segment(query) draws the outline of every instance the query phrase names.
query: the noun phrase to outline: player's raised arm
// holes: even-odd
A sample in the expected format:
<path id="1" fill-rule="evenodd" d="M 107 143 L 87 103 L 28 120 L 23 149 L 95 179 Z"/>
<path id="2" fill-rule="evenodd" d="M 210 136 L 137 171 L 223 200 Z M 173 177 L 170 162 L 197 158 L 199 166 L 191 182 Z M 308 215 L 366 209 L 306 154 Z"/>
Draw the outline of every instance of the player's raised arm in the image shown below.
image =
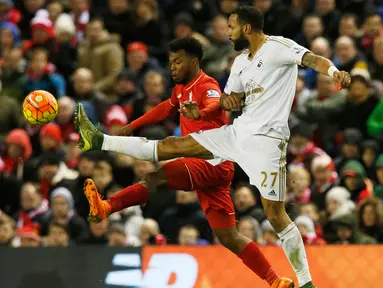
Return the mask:
<path id="1" fill-rule="evenodd" d="M 122 128 L 121 129 L 118 134 L 120 136 L 127 136 L 131 135 L 133 131 L 139 128 L 160 122 L 166 119 L 177 112 L 178 104 L 173 104 L 172 100 L 173 96 L 171 98 L 162 102 L 154 108 L 129 124 Z"/>
<path id="2" fill-rule="evenodd" d="M 311 52 L 306 52 L 302 59 L 302 66 L 309 67 L 313 69 L 322 74 L 328 75 L 336 80 L 340 84 L 341 88 L 347 88 L 351 82 L 351 78 L 349 73 L 345 71 L 339 71 L 330 60 L 324 57 L 315 54 Z"/>

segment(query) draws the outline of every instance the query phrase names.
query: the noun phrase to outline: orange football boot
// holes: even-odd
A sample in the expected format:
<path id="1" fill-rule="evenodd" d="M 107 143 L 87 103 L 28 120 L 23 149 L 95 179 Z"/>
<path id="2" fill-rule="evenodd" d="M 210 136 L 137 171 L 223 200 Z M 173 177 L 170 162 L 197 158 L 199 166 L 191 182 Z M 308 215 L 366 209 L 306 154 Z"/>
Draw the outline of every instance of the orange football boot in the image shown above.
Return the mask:
<path id="1" fill-rule="evenodd" d="M 89 203 L 90 209 L 88 220 L 90 222 L 98 223 L 102 221 L 106 218 L 111 214 L 111 208 L 109 202 L 102 199 L 101 195 L 99 194 L 96 186 L 92 180 L 88 178 L 88 179 L 85 180 L 84 187 L 84 195 L 86 196 Z"/>
<path id="2" fill-rule="evenodd" d="M 273 288 L 293 288 L 295 287 L 294 282 L 293 280 L 286 278 L 277 278 L 270 287 Z"/>

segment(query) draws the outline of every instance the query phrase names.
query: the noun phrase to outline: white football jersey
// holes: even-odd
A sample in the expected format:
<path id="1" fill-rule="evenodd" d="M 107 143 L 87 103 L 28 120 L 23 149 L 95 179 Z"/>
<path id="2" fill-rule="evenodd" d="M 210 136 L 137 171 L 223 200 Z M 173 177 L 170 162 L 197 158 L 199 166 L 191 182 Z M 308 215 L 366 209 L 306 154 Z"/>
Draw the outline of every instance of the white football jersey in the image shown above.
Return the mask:
<path id="1" fill-rule="evenodd" d="M 257 52 L 254 58 L 250 61 L 248 57 L 250 52 L 248 49 L 236 57 L 231 69 L 231 72 L 224 91 L 228 96 L 232 92 L 238 93 L 245 92 L 245 105 L 242 115 L 235 119 L 233 125 L 237 129 L 249 134 L 268 134 L 272 129 L 286 139 L 288 139 L 290 135 L 288 124 L 288 120 L 295 94 L 298 71 L 297 64 L 300 65 L 304 54 L 310 51 L 287 38 L 276 36 L 267 36 L 267 39 Z"/>

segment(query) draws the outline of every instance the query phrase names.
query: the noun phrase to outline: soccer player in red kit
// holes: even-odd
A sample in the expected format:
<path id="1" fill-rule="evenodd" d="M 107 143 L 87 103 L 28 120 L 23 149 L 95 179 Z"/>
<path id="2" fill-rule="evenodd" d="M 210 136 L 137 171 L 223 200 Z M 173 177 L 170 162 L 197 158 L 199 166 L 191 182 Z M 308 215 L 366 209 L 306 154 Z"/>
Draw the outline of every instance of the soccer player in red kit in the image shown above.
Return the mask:
<path id="1" fill-rule="evenodd" d="M 179 158 L 165 164 L 157 170 L 148 174 L 138 183 L 123 189 L 108 200 L 102 200 L 92 180 L 87 179 L 84 188 L 84 192 L 90 204 L 90 221 L 99 222 L 113 213 L 131 206 L 144 204 L 148 201 L 149 193 L 154 192 L 159 185 L 167 185 L 169 189 L 189 191 L 196 190 L 202 208 L 210 225 L 221 244 L 240 257 L 244 264 L 260 277 L 268 282 L 271 287 L 294 287 L 293 281 L 285 278 L 279 278 L 271 265 L 261 252 L 256 243 L 239 233 L 236 227 L 234 208 L 230 195 L 230 188 L 234 170 L 233 163 L 227 161 L 220 163 L 209 160 L 205 160 L 193 158 Z M 227 113 L 220 108 L 220 100 L 221 92 L 217 82 L 203 72 L 200 68 L 200 64 L 203 54 L 201 45 L 195 38 L 185 38 L 172 41 L 169 46 L 170 50 L 169 62 L 173 80 L 177 83 L 173 90 L 171 98 L 163 102 L 147 113 L 122 129 L 120 134 L 127 136 L 138 128 L 162 121 L 179 111 L 180 115 L 181 134 L 185 135 L 203 130 L 210 130 L 228 124 Z M 78 106 L 77 121 L 87 121 L 87 117 L 82 114 L 82 105 Z M 99 147 L 103 150 L 113 151 L 113 147 Z M 97 143 L 92 143 L 92 147 L 97 147 Z"/>

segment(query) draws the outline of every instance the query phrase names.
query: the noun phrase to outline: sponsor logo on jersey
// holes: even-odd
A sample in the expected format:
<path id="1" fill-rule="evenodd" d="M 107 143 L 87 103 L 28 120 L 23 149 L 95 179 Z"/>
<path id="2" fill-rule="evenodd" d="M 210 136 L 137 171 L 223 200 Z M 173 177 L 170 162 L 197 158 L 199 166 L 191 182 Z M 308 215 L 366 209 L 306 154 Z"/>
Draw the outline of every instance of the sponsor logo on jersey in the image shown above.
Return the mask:
<path id="1" fill-rule="evenodd" d="M 207 93 L 207 97 L 214 98 L 218 98 L 220 97 L 220 93 L 216 90 L 208 90 Z"/>
<path id="2" fill-rule="evenodd" d="M 276 192 L 273 190 L 269 192 L 268 195 L 271 196 L 276 196 Z"/>
<path id="3" fill-rule="evenodd" d="M 245 90 L 245 95 L 246 97 L 250 95 L 255 94 L 262 93 L 264 90 L 264 88 L 260 86 L 257 82 L 252 79 L 251 79 L 246 83 Z"/>

